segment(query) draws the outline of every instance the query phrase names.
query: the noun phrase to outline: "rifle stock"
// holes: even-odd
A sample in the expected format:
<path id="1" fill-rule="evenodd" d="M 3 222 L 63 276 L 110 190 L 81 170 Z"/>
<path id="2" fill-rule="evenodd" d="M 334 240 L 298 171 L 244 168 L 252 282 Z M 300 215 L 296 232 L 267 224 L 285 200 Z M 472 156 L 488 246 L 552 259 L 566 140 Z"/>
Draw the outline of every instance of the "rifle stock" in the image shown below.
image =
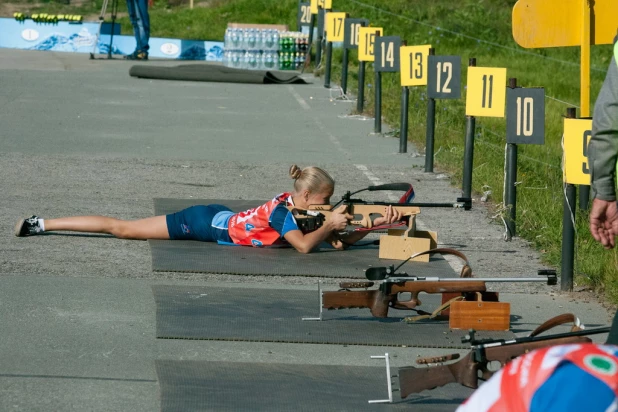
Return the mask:
<path id="1" fill-rule="evenodd" d="M 478 379 L 482 378 L 487 381 L 496 371 L 489 370 L 488 364 L 493 361 L 498 361 L 502 367 L 515 358 L 536 349 L 557 345 L 587 343 L 592 341 L 586 336 L 572 336 L 559 338 L 503 345 L 484 348 L 485 360 L 476 361 L 474 350 L 458 361 L 447 365 L 438 365 L 425 368 L 419 368 L 411 366 L 399 369 L 400 397 L 405 398 L 411 394 L 453 383 L 458 383 L 464 386 L 474 389 L 478 388 Z"/>
<path id="2" fill-rule="evenodd" d="M 349 223 L 352 225 L 359 226 L 370 229 L 373 225 L 371 215 L 379 215 L 384 216 L 386 212 L 386 206 L 391 205 L 393 209 L 400 212 L 402 216 L 412 216 L 420 213 L 420 208 L 416 206 L 406 206 L 405 204 L 391 203 L 380 203 L 376 202 L 372 203 L 367 202 L 359 204 L 351 204 L 347 205 L 347 212 L 353 216 Z M 296 220 L 301 220 L 309 218 L 313 218 L 313 214 L 319 213 L 323 215 L 324 219 L 328 220 L 333 212 L 332 205 L 311 205 L 307 210 L 291 206 L 287 208 L 295 214 Z"/>
<path id="3" fill-rule="evenodd" d="M 389 307 L 406 310 L 413 309 L 422 304 L 418 297 L 421 292 L 430 293 L 453 293 L 486 292 L 485 282 L 480 280 L 472 280 L 468 282 L 441 281 L 419 281 L 387 282 L 380 285 L 379 289 L 371 290 L 354 291 L 346 290 L 322 292 L 322 298 L 323 308 L 328 309 L 363 308 L 369 308 L 373 316 L 380 318 L 387 318 Z M 407 300 L 398 300 L 399 293 L 411 293 L 411 298 Z"/>

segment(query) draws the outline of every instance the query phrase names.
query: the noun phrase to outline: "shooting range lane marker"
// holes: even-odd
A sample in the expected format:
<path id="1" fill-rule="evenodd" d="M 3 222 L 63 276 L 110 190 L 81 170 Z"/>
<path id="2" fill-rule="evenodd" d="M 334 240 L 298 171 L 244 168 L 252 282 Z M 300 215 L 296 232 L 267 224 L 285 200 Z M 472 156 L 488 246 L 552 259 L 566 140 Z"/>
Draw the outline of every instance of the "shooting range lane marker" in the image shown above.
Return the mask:
<path id="1" fill-rule="evenodd" d="M 341 143 L 337 137 L 328 131 L 322 122 L 316 117 L 312 118 L 318 127 L 324 134 L 328 136 L 331 141 L 337 148 L 346 158 L 349 161 L 351 161 L 351 155 L 348 151 L 344 149 Z"/>
<path id="2" fill-rule="evenodd" d="M 305 110 L 311 110 L 311 108 L 307 102 L 297 93 L 291 85 L 288 85 L 287 88 L 288 90 L 297 101 L 301 107 Z"/>
<path id="3" fill-rule="evenodd" d="M 358 170 L 364 173 L 367 178 L 375 185 L 379 185 L 383 184 L 380 179 L 376 176 L 364 165 L 359 164 L 355 164 Z M 459 259 L 454 256 L 450 255 L 442 255 L 447 262 L 456 273 L 460 273 L 463 267 L 462 263 Z M 389 201 L 397 202 L 400 198 L 391 191 L 386 191 Z M 416 224 L 418 229 L 423 230 L 429 230 L 417 216 L 416 218 Z M 438 241 L 438 247 L 440 244 Z"/>

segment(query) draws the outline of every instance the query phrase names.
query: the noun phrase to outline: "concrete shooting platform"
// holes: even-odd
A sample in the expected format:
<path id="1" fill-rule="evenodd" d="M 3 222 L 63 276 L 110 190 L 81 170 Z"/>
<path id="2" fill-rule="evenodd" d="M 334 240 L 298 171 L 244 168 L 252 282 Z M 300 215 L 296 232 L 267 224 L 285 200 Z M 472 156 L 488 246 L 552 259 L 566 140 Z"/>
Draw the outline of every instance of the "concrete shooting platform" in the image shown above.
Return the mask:
<path id="1" fill-rule="evenodd" d="M 301 365 L 380 366 L 384 365 L 369 356 L 390 353 L 393 367 L 414 365 L 416 357 L 450 353 L 454 350 L 283 343 L 174 340 L 155 339 L 154 285 L 316 290 L 315 278 L 160 272 L 152 272 L 148 242 L 118 240 L 106 235 L 52 234 L 30 238 L 15 238 L 12 231 L 17 219 L 36 214 L 44 218 L 96 214 L 135 219 L 153 215 L 153 198 L 261 199 L 292 188 L 287 172 L 290 164 L 323 166 L 338 182 L 333 199 L 338 200 L 345 191 L 388 182 L 411 182 L 421 202 L 453 201 L 461 193 L 442 175 L 421 173 L 424 158 L 409 144 L 409 154 L 398 154 L 398 139 L 372 134 L 373 120 L 349 115 L 356 105 L 337 99 L 338 91 L 323 88 L 323 79 L 307 75 L 310 85 L 252 85 L 144 80 L 129 77 L 130 61 L 89 60 L 85 55 L 0 49 L 1 199 L 0 257 L 2 332 L 0 350 L 0 410 L 156 411 L 161 407 L 155 361 L 168 360 L 269 363 Z M 502 239 L 503 227 L 491 223 L 487 210 L 475 199 L 472 210 L 422 209 L 419 226 L 437 231 L 440 244 L 465 252 L 477 277 L 533 277 L 541 267 L 539 255 L 518 238 L 506 244 Z M 609 325 L 613 313 L 585 294 L 561 294 L 556 286 L 520 283 L 491 285 L 491 289 L 501 291 L 501 300 L 511 302 L 512 330 L 523 335 L 551 316 L 573 311 L 589 327 Z M 432 404 L 432 410 L 453 411 L 469 390 L 452 397 L 448 389 L 423 393 L 414 399 L 420 411 L 424 402 Z M 397 200 L 400 193 L 366 193 L 367 200 Z M 175 65 L 179 62 L 151 61 L 147 64 Z M 337 280 L 324 280 L 325 287 L 335 288 Z M 425 134 L 422 126 L 413 132 Z"/>

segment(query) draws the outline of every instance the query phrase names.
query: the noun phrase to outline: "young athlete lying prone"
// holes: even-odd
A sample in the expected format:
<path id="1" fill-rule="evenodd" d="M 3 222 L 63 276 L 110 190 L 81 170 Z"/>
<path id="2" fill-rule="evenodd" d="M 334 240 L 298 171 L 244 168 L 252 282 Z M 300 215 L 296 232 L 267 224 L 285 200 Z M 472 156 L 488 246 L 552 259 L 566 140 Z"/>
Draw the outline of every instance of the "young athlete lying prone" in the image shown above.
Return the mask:
<path id="1" fill-rule="evenodd" d="M 306 209 L 311 205 L 329 204 L 333 192 L 335 183 L 331 176 L 319 167 L 308 167 L 301 169 L 294 164 L 289 171 L 290 177 L 294 179 L 294 191 L 281 193 L 265 204 L 243 212 L 235 213 L 225 206 L 216 204 L 192 206 L 176 213 L 137 220 L 124 220 L 102 216 L 81 216 L 52 219 L 42 219 L 36 216 L 19 220 L 15 229 L 15 235 L 19 237 L 30 236 L 52 231 L 68 231 L 111 234 L 118 238 L 143 240 L 153 239 L 192 240 L 259 247 L 290 245 L 302 253 L 309 253 L 323 241 L 329 242 L 334 248 L 341 249 L 363 238 L 368 232 L 339 233 L 345 229 L 349 220 L 354 217 L 345 212 L 345 204 L 336 209 L 321 227 L 311 232 L 303 232 L 287 206 Z M 383 216 L 376 218 L 373 222 L 374 226 L 388 224 L 401 220 L 401 213 L 387 206 Z"/>

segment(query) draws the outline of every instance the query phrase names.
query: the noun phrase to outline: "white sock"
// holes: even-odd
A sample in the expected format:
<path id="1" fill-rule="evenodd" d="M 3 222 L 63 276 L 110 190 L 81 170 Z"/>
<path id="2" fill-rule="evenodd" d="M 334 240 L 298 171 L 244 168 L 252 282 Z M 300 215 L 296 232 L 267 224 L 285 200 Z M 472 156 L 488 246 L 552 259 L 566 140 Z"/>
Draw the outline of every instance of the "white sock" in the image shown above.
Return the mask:
<path id="1" fill-rule="evenodd" d="M 43 232 L 44 230 L 45 232 L 44 220 L 45 219 L 38 219 L 39 226 Z"/>

